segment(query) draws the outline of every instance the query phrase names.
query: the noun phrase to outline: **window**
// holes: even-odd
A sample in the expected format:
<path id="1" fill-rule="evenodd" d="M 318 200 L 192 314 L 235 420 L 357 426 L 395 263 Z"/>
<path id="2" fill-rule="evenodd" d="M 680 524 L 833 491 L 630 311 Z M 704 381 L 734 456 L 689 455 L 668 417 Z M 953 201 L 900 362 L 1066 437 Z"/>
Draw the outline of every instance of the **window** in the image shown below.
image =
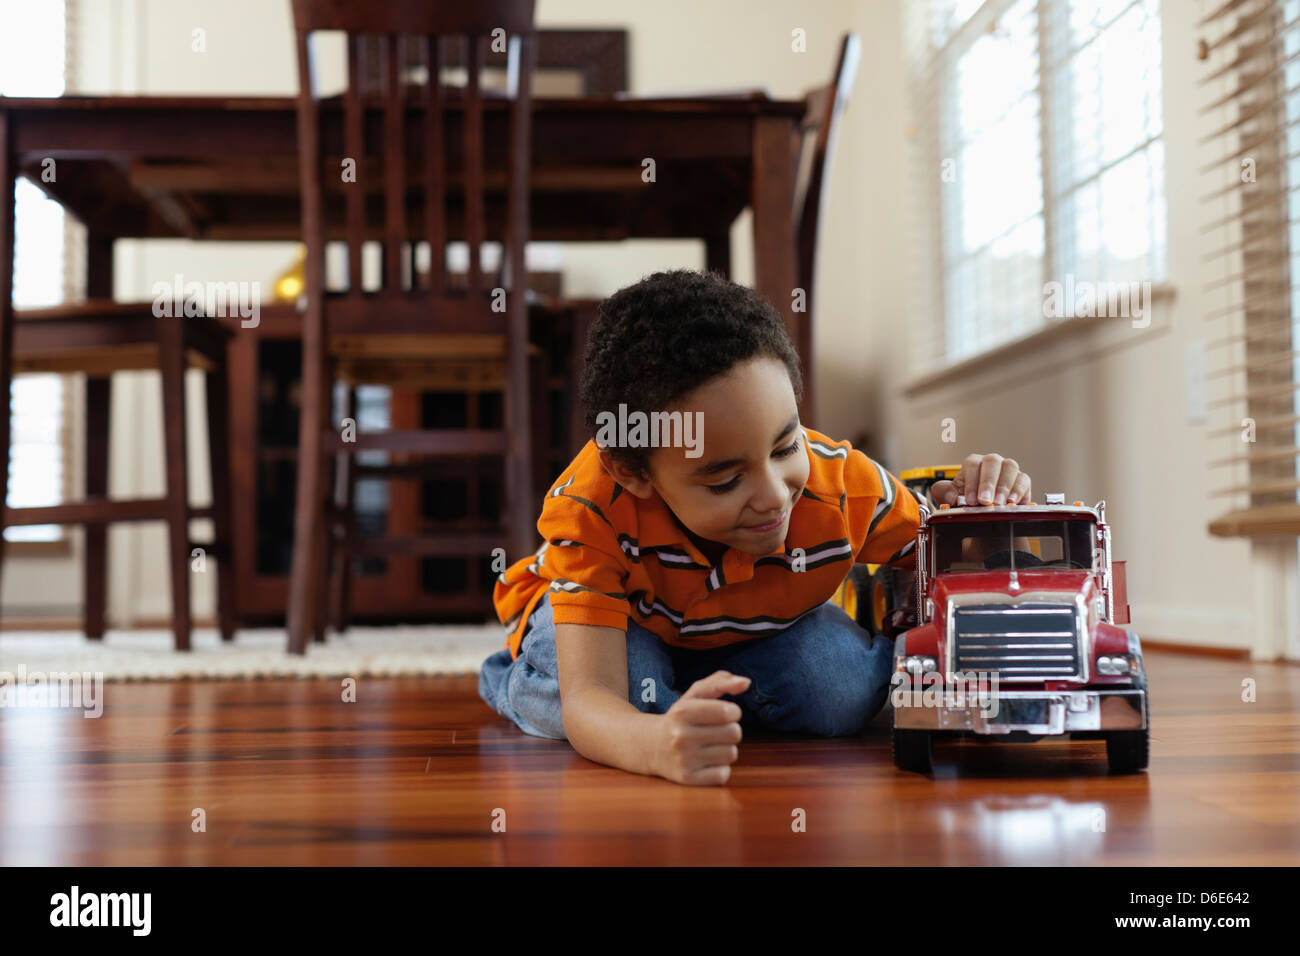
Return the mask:
<path id="1" fill-rule="evenodd" d="M 11 391 L 12 424 L 8 505 L 16 508 L 57 504 L 64 497 L 67 438 L 63 379 L 56 375 L 24 375 L 15 377 Z M 59 96 L 65 91 L 65 12 L 62 0 L 33 4 L 19 0 L 0 0 L 0 22 L 23 26 L 0 32 L 0 94 L 12 96 Z M 65 299 L 65 217 L 62 208 L 28 180 L 18 179 L 15 191 L 15 268 L 13 298 L 15 306 L 31 308 L 56 304 Z M 6 541 L 49 541 L 61 539 L 63 529 L 57 526 L 30 526 L 5 529 Z"/>
<path id="2" fill-rule="evenodd" d="M 920 305 L 929 319 L 910 356 L 914 374 L 932 370 L 973 356 L 1072 316 L 1073 292 L 1065 294 L 1066 315 L 1049 308 L 1048 282 L 1101 294 L 1116 283 L 1159 281 L 1166 273 L 1159 0 L 925 0 L 909 7 L 917 158 L 920 170 L 922 258 L 939 278 Z"/>
<path id="3" fill-rule="evenodd" d="M 936 523 L 933 528 L 934 573 L 943 574 L 964 571 L 1008 569 L 1024 572 L 1038 569 L 1055 571 L 1075 569 L 1092 571 L 1094 564 L 1095 523 L 1082 519 L 1036 519 L 1032 520 L 949 520 Z"/>

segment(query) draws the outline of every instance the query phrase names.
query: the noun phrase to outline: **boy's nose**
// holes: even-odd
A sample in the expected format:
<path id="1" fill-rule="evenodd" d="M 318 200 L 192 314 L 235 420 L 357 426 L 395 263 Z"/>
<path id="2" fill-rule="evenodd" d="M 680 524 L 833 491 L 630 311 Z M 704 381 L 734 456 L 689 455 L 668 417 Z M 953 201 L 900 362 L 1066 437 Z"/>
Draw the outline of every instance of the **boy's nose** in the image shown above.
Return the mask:
<path id="1" fill-rule="evenodd" d="M 760 496 L 756 497 L 751 503 L 756 521 L 773 520 L 784 511 L 791 497 L 792 491 L 782 479 L 775 479 L 768 482 L 765 486 Z"/>

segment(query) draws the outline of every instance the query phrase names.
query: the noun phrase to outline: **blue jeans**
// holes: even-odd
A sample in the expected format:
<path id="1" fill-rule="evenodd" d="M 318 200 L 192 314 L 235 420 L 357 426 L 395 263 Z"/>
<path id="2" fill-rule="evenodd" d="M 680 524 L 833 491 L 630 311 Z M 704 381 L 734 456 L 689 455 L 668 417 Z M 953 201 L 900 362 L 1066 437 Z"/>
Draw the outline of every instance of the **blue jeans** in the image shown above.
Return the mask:
<path id="1" fill-rule="evenodd" d="M 745 693 L 725 696 L 742 706 L 741 726 L 827 737 L 857 734 L 886 704 L 893 661 L 893 640 L 869 635 L 840 608 L 828 602 L 804 615 L 782 633 L 706 650 L 676 648 L 629 618 L 627 632 L 628 700 L 643 712 L 664 714 L 694 682 L 720 669 L 752 678 Z M 478 691 L 483 700 L 529 735 L 564 740 L 552 610 L 546 595 L 532 613 L 518 658 L 512 661 L 508 648 L 497 652 L 483 662 Z"/>

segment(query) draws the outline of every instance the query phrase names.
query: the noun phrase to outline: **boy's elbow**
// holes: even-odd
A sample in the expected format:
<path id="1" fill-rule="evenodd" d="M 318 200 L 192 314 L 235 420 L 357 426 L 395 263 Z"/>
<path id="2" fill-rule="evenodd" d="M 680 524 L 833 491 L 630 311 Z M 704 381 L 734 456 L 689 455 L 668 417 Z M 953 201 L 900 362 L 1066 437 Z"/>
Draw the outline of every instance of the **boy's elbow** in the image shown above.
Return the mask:
<path id="1" fill-rule="evenodd" d="M 589 715 L 592 708 L 582 685 L 562 688 L 560 698 L 561 719 L 564 725 L 568 739 L 575 748 L 582 752 L 582 745 L 587 741 L 587 729 L 590 724 Z"/>
<path id="2" fill-rule="evenodd" d="M 615 742 L 610 736 L 612 722 L 601 716 L 602 700 L 588 687 L 561 696 L 561 718 L 569 743 L 578 754 L 597 763 L 611 763 L 610 748 Z"/>

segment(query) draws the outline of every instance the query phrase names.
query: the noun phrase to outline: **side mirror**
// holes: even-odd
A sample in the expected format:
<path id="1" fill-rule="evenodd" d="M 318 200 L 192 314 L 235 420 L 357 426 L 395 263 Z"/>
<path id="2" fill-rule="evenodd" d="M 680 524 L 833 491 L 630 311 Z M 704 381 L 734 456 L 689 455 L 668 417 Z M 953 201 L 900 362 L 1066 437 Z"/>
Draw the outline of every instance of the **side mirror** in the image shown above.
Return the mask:
<path id="1" fill-rule="evenodd" d="M 1113 624 L 1128 624 L 1130 620 L 1130 610 L 1127 601 L 1127 595 L 1125 571 L 1125 561 L 1117 561 L 1112 559 L 1112 588 Z"/>
<path id="2" fill-rule="evenodd" d="M 925 613 L 924 602 L 929 570 L 928 563 L 928 530 L 923 525 L 917 535 L 917 543 L 915 551 L 917 562 L 914 578 L 914 585 L 916 608 L 916 617 L 919 622 L 924 623 L 928 621 L 928 617 Z"/>

